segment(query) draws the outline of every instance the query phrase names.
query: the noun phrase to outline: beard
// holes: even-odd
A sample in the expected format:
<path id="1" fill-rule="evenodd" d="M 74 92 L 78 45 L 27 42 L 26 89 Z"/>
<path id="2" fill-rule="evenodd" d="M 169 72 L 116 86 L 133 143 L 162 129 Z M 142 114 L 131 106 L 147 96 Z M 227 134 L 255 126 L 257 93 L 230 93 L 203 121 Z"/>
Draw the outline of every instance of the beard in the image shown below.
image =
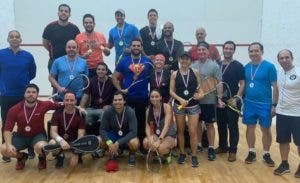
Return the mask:
<path id="1" fill-rule="evenodd" d="M 140 56 L 141 52 L 140 50 L 132 50 L 131 54 L 136 57 L 139 56 Z"/>

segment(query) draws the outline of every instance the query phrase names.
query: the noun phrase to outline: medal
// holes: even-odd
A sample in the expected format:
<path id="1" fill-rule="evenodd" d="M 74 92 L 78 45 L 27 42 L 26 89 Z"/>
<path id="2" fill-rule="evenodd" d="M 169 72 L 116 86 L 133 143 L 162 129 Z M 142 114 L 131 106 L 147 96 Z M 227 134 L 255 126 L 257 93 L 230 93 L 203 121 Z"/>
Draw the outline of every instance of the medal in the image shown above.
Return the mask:
<path id="1" fill-rule="evenodd" d="M 154 40 L 156 35 L 155 31 L 156 27 L 153 28 L 155 28 L 153 33 L 150 27 L 151 26 L 148 26 L 149 30 L 149 34 L 151 38 L 151 43 L 150 41 L 151 46 L 154 46 L 155 45 L 155 41 Z"/>
<path id="2" fill-rule="evenodd" d="M 123 46 L 124 44 L 124 42 L 123 41 L 119 41 L 119 46 Z"/>
<path id="3" fill-rule="evenodd" d="M 169 58 L 170 63 L 171 62 L 173 61 L 173 57 L 171 55 Z"/>
<path id="4" fill-rule="evenodd" d="M 249 85 L 250 88 L 253 88 L 254 87 L 254 83 L 252 81 Z"/>
<path id="5" fill-rule="evenodd" d="M 118 43 L 120 47 L 121 45 L 121 48 L 124 44 L 124 42 L 122 40 L 123 33 L 124 27 L 123 25 L 122 29 L 118 28 L 118 32 L 117 30 L 118 33 L 119 41 Z"/>
<path id="6" fill-rule="evenodd" d="M 69 136 L 66 132 L 63 136 L 63 137 L 66 141 L 69 137 Z"/>
<path id="7" fill-rule="evenodd" d="M 156 134 L 159 135 L 161 134 L 159 133 L 161 133 L 159 129 L 156 129 Z"/>
<path id="8" fill-rule="evenodd" d="M 25 128 L 26 133 L 27 132 L 30 132 L 31 130 L 31 128 L 28 124 Z"/>
<path id="9" fill-rule="evenodd" d="M 101 97 L 99 100 L 100 105 L 103 101 L 103 99 Z"/>
<path id="10" fill-rule="evenodd" d="M 74 75 L 71 74 L 69 77 L 70 80 L 73 80 L 74 79 Z"/>
<path id="11" fill-rule="evenodd" d="M 87 53 L 90 54 L 93 52 L 92 49 L 88 49 Z"/>
<path id="12" fill-rule="evenodd" d="M 155 79 L 157 88 L 160 88 L 162 80 L 163 74 L 164 69 L 163 71 L 162 69 L 162 73 L 161 71 L 159 79 L 158 78 L 157 72 L 155 70 Z"/>
<path id="13" fill-rule="evenodd" d="M 189 92 L 188 90 L 184 90 L 183 94 L 186 96 L 190 93 Z"/>
<path id="14" fill-rule="evenodd" d="M 150 44 L 153 46 L 155 45 L 155 42 L 153 41 L 152 40 Z"/>
<path id="15" fill-rule="evenodd" d="M 124 135 L 123 134 L 123 133 L 120 129 L 118 132 L 119 137 L 120 136 Z"/>
<path id="16" fill-rule="evenodd" d="M 123 135 L 122 126 L 123 126 L 124 118 L 125 109 L 124 107 L 121 119 L 121 122 L 120 122 L 118 117 L 117 114 L 115 116 L 117 123 L 119 127 L 118 135 L 121 136 Z"/>
<path id="17" fill-rule="evenodd" d="M 25 119 L 27 124 L 24 129 L 25 129 L 26 132 L 30 132 L 31 130 L 31 126 L 30 128 L 29 124 L 35 112 L 37 105 L 38 102 L 36 102 L 33 110 L 29 117 L 29 120 L 28 118 L 26 109 L 25 102 L 23 108 L 24 109 Z"/>
<path id="18" fill-rule="evenodd" d="M 174 39 L 172 39 L 171 48 L 169 48 L 169 46 L 165 38 L 164 40 L 165 46 L 166 46 L 170 56 L 169 59 L 170 63 L 171 62 L 174 60 L 172 56 L 173 51 L 174 47 Z"/>
<path id="19" fill-rule="evenodd" d="M 100 87 L 100 82 L 98 77 L 98 93 L 100 98 L 99 99 L 99 103 L 101 104 L 103 102 L 102 95 L 103 92 L 105 87 L 106 79 L 104 81 L 102 85 L 102 87 Z"/>

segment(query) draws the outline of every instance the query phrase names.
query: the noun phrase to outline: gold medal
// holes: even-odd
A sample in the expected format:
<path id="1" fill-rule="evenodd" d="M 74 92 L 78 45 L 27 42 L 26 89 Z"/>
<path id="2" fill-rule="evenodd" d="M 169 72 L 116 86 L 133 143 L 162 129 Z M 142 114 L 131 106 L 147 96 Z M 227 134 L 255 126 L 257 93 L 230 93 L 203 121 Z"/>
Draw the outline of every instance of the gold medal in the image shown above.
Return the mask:
<path id="1" fill-rule="evenodd" d="M 69 136 L 66 132 L 63 136 L 63 137 L 66 141 L 69 137 Z"/>

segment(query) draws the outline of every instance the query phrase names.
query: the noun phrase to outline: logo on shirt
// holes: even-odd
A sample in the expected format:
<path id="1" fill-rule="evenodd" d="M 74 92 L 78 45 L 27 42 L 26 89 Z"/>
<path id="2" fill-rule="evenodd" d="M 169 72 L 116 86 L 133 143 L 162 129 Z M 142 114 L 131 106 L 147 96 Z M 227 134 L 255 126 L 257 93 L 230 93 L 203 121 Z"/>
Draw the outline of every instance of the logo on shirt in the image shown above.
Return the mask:
<path id="1" fill-rule="evenodd" d="M 294 74 L 292 76 L 291 74 L 289 78 L 291 79 L 289 80 L 294 80 L 298 77 Z"/>

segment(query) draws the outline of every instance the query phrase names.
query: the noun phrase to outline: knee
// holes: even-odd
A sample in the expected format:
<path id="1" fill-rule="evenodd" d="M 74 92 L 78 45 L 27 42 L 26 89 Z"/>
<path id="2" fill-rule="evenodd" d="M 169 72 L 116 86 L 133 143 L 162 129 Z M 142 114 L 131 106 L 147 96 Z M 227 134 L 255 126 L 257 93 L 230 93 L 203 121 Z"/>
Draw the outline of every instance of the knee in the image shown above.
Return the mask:
<path id="1" fill-rule="evenodd" d="M 6 145 L 5 143 L 1 145 L 1 153 L 4 157 L 7 153 L 5 152 L 7 152 Z"/>
<path id="2" fill-rule="evenodd" d="M 161 145 L 158 149 L 159 154 L 162 155 L 168 154 L 170 150 L 171 149 L 164 145 Z"/>
<path id="3" fill-rule="evenodd" d="M 39 154 L 43 154 L 42 150 L 43 146 L 44 146 L 48 143 L 44 141 L 41 141 L 37 143 L 34 145 L 34 151 Z"/>
<path id="4" fill-rule="evenodd" d="M 137 151 L 139 148 L 140 144 L 138 138 L 134 138 L 129 141 L 129 146 L 132 151 Z"/>
<path id="5" fill-rule="evenodd" d="M 149 141 L 147 137 L 145 138 L 144 138 L 143 142 L 143 146 L 145 149 L 149 149 Z"/>

